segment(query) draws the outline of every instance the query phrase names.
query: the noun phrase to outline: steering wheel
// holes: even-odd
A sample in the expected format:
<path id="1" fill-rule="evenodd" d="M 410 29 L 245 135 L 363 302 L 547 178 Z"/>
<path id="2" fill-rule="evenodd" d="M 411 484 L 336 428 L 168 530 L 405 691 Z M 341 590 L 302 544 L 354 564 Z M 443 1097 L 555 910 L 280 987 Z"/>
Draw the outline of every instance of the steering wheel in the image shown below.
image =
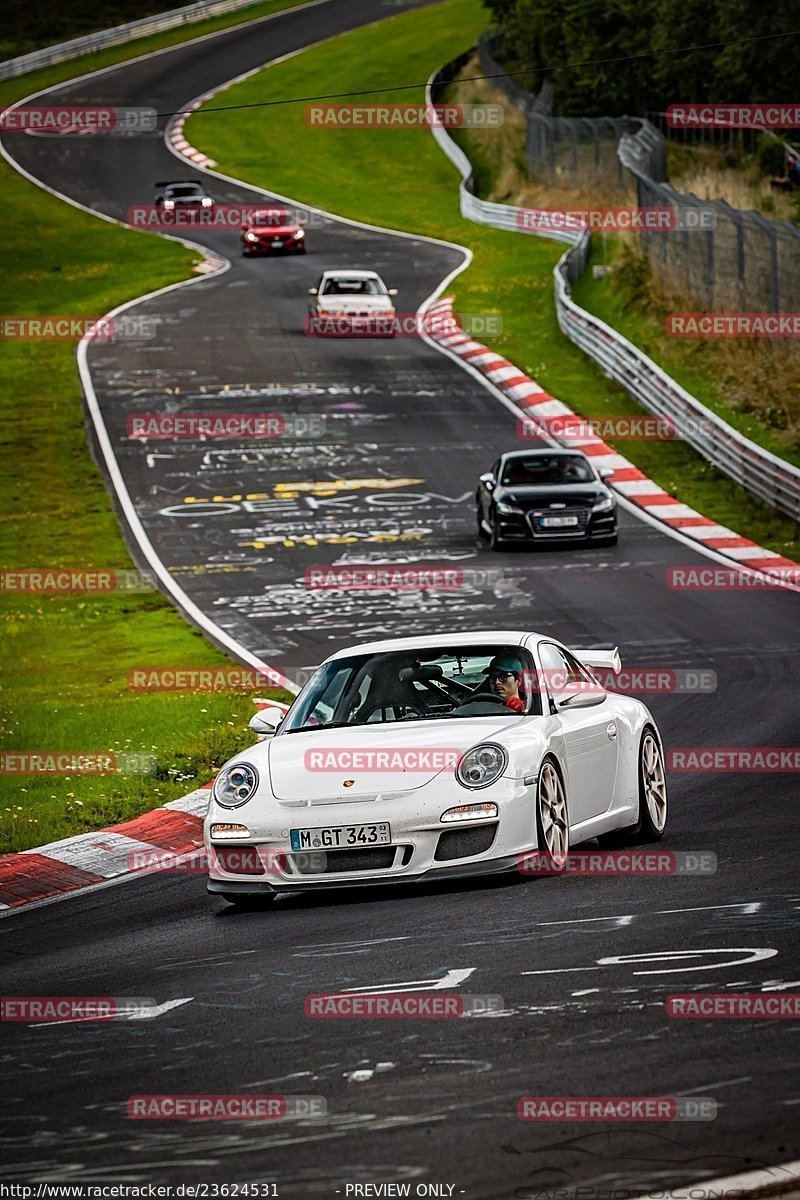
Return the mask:
<path id="1" fill-rule="evenodd" d="M 505 707 L 506 703 L 506 699 L 493 693 L 482 693 L 479 695 L 473 695 L 471 698 L 460 705 L 453 711 L 463 713 L 465 709 L 480 705 L 487 704 L 491 705 L 498 704 Z"/>

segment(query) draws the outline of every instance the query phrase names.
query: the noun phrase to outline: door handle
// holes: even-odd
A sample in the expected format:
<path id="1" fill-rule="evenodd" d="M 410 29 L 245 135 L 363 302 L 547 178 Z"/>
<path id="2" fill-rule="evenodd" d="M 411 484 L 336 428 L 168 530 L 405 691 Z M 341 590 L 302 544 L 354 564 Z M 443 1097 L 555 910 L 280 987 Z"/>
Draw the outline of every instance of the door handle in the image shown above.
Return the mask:
<path id="1" fill-rule="evenodd" d="M 606 728 L 606 732 L 609 739 L 615 740 L 617 736 L 617 728 L 614 722 L 610 722 Z"/>

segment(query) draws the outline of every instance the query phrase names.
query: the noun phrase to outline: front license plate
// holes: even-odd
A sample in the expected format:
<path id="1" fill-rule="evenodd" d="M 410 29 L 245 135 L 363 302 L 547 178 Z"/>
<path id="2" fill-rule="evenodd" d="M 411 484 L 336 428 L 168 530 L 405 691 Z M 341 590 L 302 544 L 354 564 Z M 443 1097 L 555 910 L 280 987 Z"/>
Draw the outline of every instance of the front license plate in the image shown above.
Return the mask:
<path id="1" fill-rule="evenodd" d="M 276 248 L 281 247 L 283 243 L 282 239 L 278 238 L 273 238 L 272 242 L 272 246 Z"/>
<path id="2" fill-rule="evenodd" d="M 292 851 L 321 850 L 387 844 L 392 841 L 389 823 L 380 823 L 290 830 Z"/>
<path id="3" fill-rule="evenodd" d="M 578 518 L 575 516 L 564 516 L 562 517 L 543 517 L 541 523 L 543 527 L 555 528 L 576 526 L 578 523 Z"/>

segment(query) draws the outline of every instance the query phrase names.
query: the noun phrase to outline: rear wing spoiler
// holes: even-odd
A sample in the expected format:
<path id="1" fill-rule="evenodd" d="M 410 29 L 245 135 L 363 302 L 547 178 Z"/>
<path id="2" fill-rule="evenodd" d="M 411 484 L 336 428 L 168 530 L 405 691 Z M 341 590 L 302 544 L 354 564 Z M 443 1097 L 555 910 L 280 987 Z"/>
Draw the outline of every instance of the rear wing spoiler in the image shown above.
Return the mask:
<path id="1" fill-rule="evenodd" d="M 590 669 L 595 668 L 599 669 L 610 670 L 617 674 L 621 671 L 622 666 L 618 646 L 611 650 L 595 649 L 582 649 L 572 648 L 572 652 L 579 660 L 583 664 Z"/>

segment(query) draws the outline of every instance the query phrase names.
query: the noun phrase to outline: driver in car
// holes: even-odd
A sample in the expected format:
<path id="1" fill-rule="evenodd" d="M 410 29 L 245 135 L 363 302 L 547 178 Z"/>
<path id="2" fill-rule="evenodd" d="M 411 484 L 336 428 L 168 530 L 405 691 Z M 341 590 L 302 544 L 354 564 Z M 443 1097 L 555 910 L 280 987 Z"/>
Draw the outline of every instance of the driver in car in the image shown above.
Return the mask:
<path id="1" fill-rule="evenodd" d="M 488 677 L 489 690 L 495 695 L 504 699 L 506 707 L 516 712 L 523 712 L 525 708 L 525 701 L 520 694 L 523 669 L 521 662 L 514 655 L 502 654 L 494 657 L 484 672 Z"/>

